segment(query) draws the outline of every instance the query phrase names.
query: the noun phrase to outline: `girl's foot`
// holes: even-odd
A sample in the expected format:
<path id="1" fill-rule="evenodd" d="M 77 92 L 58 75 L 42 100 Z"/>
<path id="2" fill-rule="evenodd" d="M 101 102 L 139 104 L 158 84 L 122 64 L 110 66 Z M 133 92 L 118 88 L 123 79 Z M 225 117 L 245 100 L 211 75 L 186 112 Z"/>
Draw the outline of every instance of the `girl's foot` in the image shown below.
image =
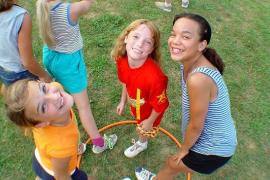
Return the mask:
<path id="1" fill-rule="evenodd" d="M 136 156 L 141 152 L 147 149 L 147 145 L 148 143 L 147 141 L 143 142 L 137 141 L 136 143 L 135 140 L 133 140 L 133 145 L 128 148 L 124 151 L 125 156 L 129 158 L 132 158 Z"/>
<path id="2" fill-rule="evenodd" d="M 113 149 L 113 148 L 116 143 L 118 138 L 116 134 L 114 134 L 107 136 L 105 133 L 103 137 L 104 139 L 104 146 L 102 147 L 98 147 L 100 146 L 93 145 L 92 150 L 95 154 L 97 154 L 101 153 L 107 149 Z"/>
<path id="3" fill-rule="evenodd" d="M 86 144 L 84 143 L 80 143 L 78 147 L 78 155 L 82 155 L 86 150 Z"/>

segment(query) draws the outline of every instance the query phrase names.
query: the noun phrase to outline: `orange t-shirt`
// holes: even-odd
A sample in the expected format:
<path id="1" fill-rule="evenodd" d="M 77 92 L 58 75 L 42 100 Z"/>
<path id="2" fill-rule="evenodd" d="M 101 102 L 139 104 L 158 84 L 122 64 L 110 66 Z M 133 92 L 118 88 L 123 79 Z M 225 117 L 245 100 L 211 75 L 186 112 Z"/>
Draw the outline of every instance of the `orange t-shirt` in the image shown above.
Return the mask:
<path id="1" fill-rule="evenodd" d="M 56 126 L 49 126 L 42 128 L 32 128 L 35 144 L 41 160 L 41 164 L 47 168 L 48 170 L 52 170 L 51 158 L 62 158 L 71 157 L 68 170 L 71 172 L 76 168 L 77 162 L 77 154 L 79 139 L 79 132 L 75 115 L 71 109 L 70 111 L 70 121 L 67 125 L 62 127 Z M 58 83 L 54 85 L 59 85 Z"/>

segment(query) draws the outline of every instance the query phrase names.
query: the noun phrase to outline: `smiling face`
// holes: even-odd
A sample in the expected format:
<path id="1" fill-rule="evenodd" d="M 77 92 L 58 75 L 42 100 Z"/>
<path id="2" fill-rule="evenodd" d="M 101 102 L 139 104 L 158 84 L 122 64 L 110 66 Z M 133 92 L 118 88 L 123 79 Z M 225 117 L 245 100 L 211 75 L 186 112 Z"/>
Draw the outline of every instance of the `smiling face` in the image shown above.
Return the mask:
<path id="1" fill-rule="evenodd" d="M 128 60 L 130 65 L 136 67 L 140 66 L 141 65 L 145 62 L 147 58 L 152 52 L 153 51 L 154 43 L 152 32 L 150 30 L 145 24 L 141 24 L 134 30 L 129 33 L 125 39 L 127 55 L 128 55 Z"/>
<path id="2" fill-rule="evenodd" d="M 170 36 L 168 40 L 168 44 L 172 60 L 179 62 L 184 62 L 197 56 L 202 53 L 202 51 L 206 48 L 207 44 L 206 40 L 200 41 L 200 37 L 199 33 L 200 31 L 200 27 L 198 23 L 190 19 L 186 18 L 181 18 L 176 21 L 174 25 Z"/>
<path id="3" fill-rule="evenodd" d="M 59 122 L 66 119 L 68 116 L 71 108 L 74 102 L 72 96 L 68 94 L 51 83 L 46 83 L 35 81 L 30 81 L 28 84 L 28 90 L 29 96 L 26 101 L 25 108 L 25 113 L 27 117 L 43 122 L 46 121 L 51 123 L 54 122 Z"/>

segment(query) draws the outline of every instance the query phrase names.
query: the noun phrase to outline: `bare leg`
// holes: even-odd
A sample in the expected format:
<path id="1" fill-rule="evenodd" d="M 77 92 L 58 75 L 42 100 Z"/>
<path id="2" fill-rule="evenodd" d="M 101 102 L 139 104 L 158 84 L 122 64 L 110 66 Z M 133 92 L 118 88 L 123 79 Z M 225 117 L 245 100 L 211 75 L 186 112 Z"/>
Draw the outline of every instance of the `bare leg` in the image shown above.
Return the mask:
<path id="1" fill-rule="evenodd" d="M 6 87 L 3 83 L 1 86 L 1 94 L 4 95 L 5 93 Z"/>
<path id="2" fill-rule="evenodd" d="M 177 157 L 178 156 L 174 155 L 170 157 L 169 157 L 166 162 L 162 169 L 158 172 L 157 176 L 153 179 L 156 180 L 164 180 L 164 179 L 168 180 L 172 180 L 180 173 L 194 172 L 190 169 L 189 169 L 181 160 L 179 164 L 177 164 Z"/>
<path id="3" fill-rule="evenodd" d="M 139 141 L 142 143 L 147 141 L 148 139 L 148 138 L 140 134 L 138 129 L 136 127 L 136 131 L 139 137 Z"/>
<path id="4" fill-rule="evenodd" d="M 100 133 L 99 133 L 92 113 L 88 96 L 86 90 L 83 91 L 79 93 L 73 94 L 72 95 L 74 98 L 75 103 L 79 112 L 79 115 L 83 126 L 85 130 L 92 140 L 93 139 L 100 137 Z"/>
<path id="5" fill-rule="evenodd" d="M 88 180 L 96 180 L 94 177 L 88 176 Z"/>

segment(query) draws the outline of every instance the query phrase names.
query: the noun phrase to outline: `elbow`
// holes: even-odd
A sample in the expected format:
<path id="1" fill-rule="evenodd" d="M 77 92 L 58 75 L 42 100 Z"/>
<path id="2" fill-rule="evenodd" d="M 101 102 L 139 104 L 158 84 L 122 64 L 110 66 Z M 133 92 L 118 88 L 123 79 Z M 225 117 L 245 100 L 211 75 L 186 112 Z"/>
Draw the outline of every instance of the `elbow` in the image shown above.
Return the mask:
<path id="1" fill-rule="evenodd" d="M 31 65 L 32 67 L 31 63 L 22 63 L 25 68 L 27 69 L 31 69 Z"/>
<path id="2" fill-rule="evenodd" d="M 95 1 L 96 0 L 87 0 L 87 4 L 86 9 L 89 9 Z"/>
<path id="3" fill-rule="evenodd" d="M 196 133 L 197 134 L 201 134 L 201 133 L 203 129 L 203 125 L 191 125 L 190 127 L 191 131 Z"/>
<path id="4" fill-rule="evenodd" d="M 22 63 L 25 68 L 30 70 L 35 67 L 37 63 L 36 63 L 35 59 L 30 60 L 32 61 L 22 61 Z"/>

